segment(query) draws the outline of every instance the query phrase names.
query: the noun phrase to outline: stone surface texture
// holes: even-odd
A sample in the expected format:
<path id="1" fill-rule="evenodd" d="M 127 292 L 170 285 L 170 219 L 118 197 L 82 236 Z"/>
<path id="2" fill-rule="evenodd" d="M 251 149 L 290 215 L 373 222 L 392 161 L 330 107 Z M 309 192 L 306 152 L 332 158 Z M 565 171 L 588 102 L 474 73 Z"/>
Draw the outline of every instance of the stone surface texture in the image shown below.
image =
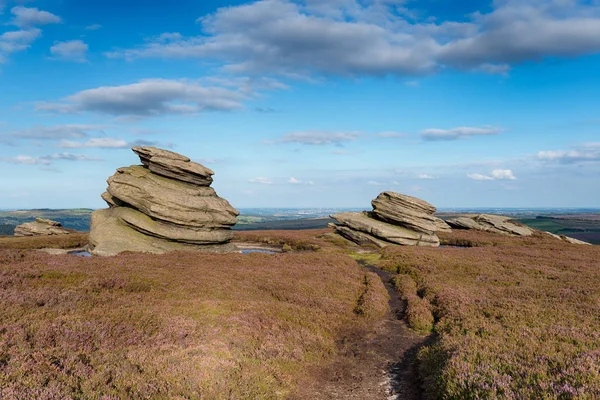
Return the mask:
<path id="1" fill-rule="evenodd" d="M 524 226 L 514 221 L 509 217 L 497 215 L 485 214 L 481 214 L 471 217 L 461 217 L 447 220 L 447 222 L 451 227 L 459 229 L 470 229 L 515 236 L 531 236 L 536 231 L 526 226 Z"/>
<path id="2" fill-rule="evenodd" d="M 25 223 L 17 226 L 14 231 L 14 236 L 20 236 L 18 237 L 29 236 L 40 236 L 61 235 L 73 233 L 75 231 L 64 228 L 60 222 L 40 218 L 36 218 L 34 222 Z"/>
<path id="3" fill-rule="evenodd" d="M 231 227 L 237 223 L 238 212 L 224 199 L 219 197 L 211 187 L 213 171 L 180 154 L 148 146 L 131 149 L 141 158 L 142 165 L 118 168 L 115 174 L 107 179 L 108 186 L 106 192 L 101 195 L 110 208 L 95 211 L 92 215 L 90 237 L 90 250 L 93 255 L 110 256 L 125 252 L 141 252 L 158 254 L 178 250 L 189 250 L 205 252 L 229 252 L 237 250 L 228 242 L 234 237 Z"/>
<path id="4" fill-rule="evenodd" d="M 442 231 L 451 231 L 450 226 L 440 219 L 433 215 L 436 211 L 435 207 L 422 199 L 393 192 L 382 192 L 372 202 L 373 211 L 359 213 L 355 212 L 339 213 L 331 216 L 337 223 L 334 229 L 340 235 L 358 244 L 370 244 L 379 247 L 385 247 L 391 245 L 424 246 L 437 247 L 441 243 L 435 232 Z"/>

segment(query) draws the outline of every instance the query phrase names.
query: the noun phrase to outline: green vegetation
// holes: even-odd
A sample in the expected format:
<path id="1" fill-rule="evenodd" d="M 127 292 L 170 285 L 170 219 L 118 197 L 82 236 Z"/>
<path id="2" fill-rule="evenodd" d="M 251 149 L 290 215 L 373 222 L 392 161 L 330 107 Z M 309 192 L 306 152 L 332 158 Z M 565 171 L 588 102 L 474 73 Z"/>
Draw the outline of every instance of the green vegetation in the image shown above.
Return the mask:
<path id="1" fill-rule="evenodd" d="M 479 232 L 456 231 L 441 237 L 473 242 L 478 247 L 466 248 L 387 248 L 382 251 L 381 267 L 399 274 L 395 279 L 396 287 L 409 304 L 413 301 L 413 313 L 407 309 L 406 317 L 413 328 L 426 332 L 434 321 L 434 342 L 420 351 L 419 368 L 427 397 L 431 399 L 473 399 L 482 398 L 525 399 L 595 399 L 600 392 L 600 320 L 597 313 L 600 300 L 600 247 L 567 244 L 545 235 L 528 238 L 516 238 Z M 433 312 L 434 320 L 427 315 L 429 309 Z"/>
<path id="2" fill-rule="evenodd" d="M 518 221 L 535 229 L 543 231 L 547 231 L 555 234 L 568 236 L 594 244 L 600 244 L 600 221 L 593 213 L 588 215 L 579 215 L 560 217 L 543 217 L 520 219 Z"/>
<path id="3" fill-rule="evenodd" d="M 0 224 L 0 236 L 9 236 L 13 235 L 16 225 Z"/>

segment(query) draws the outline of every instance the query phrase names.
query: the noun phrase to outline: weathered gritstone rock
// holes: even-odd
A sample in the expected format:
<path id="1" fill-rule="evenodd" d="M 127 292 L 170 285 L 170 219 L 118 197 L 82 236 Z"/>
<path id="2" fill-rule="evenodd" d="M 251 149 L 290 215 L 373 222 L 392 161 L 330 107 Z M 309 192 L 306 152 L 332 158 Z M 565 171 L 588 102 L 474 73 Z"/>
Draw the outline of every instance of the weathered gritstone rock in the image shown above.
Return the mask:
<path id="1" fill-rule="evenodd" d="M 437 228 L 437 231 L 440 232 L 451 232 L 452 230 L 451 226 L 447 224 L 444 220 L 441 219 L 436 217 L 435 223 Z"/>
<path id="2" fill-rule="evenodd" d="M 411 246 L 426 246 L 435 247 L 439 246 L 439 240 L 436 235 L 419 232 L 399 226 L 396 226 L 373 218 L 366 213 L 350 212 L 346 212 L 332 215 L 330 216 L 342 225 L 355 231 L 362 232 L 384 241 L 396 244 Z"/>
<path id="3" fill-rule="evenodd" d="M 380 248 L 388 247 L 390 243 L 380 240 L 366 233 L 354 230 L 346 226 L 336 225 L 332 224 L 335 232 L 351 241 L 360 245 L 374 245 Z"/>
<path id="4" fill-rule="evenodd" d="M 372 201 L 373 212 L 378 219 L 413 230 L 431 235 L 438 231 L 439 218 L 432 216 L 436 211 L 435 207 L 423 200 L 414 197 L 392 192 L 383 192 L 377 198 Z"/>
<path id="5" fill-rule="evenodd" d="M 108 184 L 107 191 L 100 196 L 107 202 L 109 209 L 95 211 L 91 218 L 90 249 L 92 254 L 106 256 L 127 252 L 161 253 L 178 250 L 189 250 L 205 252 L 231 252 L 237 249 L 229 243 L 234 234 L 230 228 L 237 223 L 238 212 L 224 199 L 220 198 L 210 186 L 214 172 L 199 164 L 191 162 L 187 157 L 172 152 L 151 147 L 136 147 L 132 149 L 145 165 L 118 168 L 116 173 L 107 180 Z"/>
<path id="6" fill-rule="evenodd" d="M 481 214 L 471 218 L 467 217 L 460 217 L 455 219 L 451 219 L 446 222 L 451 226 L 460 229 L 471 229 L 508 235 L 521 236 L 531 236 L 534 232 L 534 230 L 528 227 L 520 225 L 515 222 L 509 217 L 486 214 Z"/>
<path id="7" fill-rule="evenodd" d="M 212 185 L 214 172 L 200 164 L 191 162 L 189 158 L 173 152 L 149 146 L 142 147 L 136 146 L 131 149 L 138 154 L 143 164 L 156 174 L 169 178 L 202 186 L 208 186 Z"/>
<path id="8" fill-rule="evenodd" d="M 73 231 L 62 227 L 62 224 L 59 222 L 40 218 L 36 218 L 34 222 L 26 223 L 20 225 L 15 228 L 14 232 L 14 236 L 20 236 L 18 237 L 29 236 L 45 236 L 71 234 Z"/>
<path id="9" fill-rule="evenodd" d="M 228 228 L 236 224 L 238 212 L 224 199 L 218 197 L 213 188 L 195 186 L 189 183 L 177 181 L 160 176 L 141 166 L 132 166 L 124 168 L 119 168 L 115 174 L 107 180 L 109 184 L 107 191 L 111 196 L 153 218 L 186 226 L 213 228 Z"/>

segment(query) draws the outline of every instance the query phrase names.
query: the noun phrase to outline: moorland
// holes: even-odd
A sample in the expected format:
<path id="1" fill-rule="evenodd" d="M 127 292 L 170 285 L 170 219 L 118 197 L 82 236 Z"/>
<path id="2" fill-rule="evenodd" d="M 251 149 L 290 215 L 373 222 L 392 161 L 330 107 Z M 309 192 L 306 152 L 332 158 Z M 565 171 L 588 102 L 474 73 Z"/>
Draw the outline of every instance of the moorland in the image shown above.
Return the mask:
<path id="1" fill-rule="evenodd" d="M 365 368 L 382 370 L 381 381 L 399 379 L 389 372 L 405 357 L 415 369 L 402 385 L 389 383 L 389 392 L 373 399 L 402 394 L 411 385 L 425 399 L 525 398 L 594 399 L 600 394 L 600 322 L 598 308 L 600 301 L 600 247 L 570 244 L 539 233 L 527 238 L 464 230 L 438 234 L 444 246 L 437 248 L 391 246 L 384 249 L 356 245 L 332 233 L 330 229 L 238 232 L 234 241 L 278 248 L 284 253 L 201 255 L 180 252 L 163 255 L 126 254 L 108 258 L 48 255 L 35 250 L 48 247 L 78 247 L 86 241 L 86 234 L 75 235 L 70 239 L 1 237 L 0 247 L 0 398 L 307 398 L 356 398 L 360 385 L 375 382 L 365 378 Z M 419 346 L 413 353 L 371 362 L 356 362 L 372 352 L 389 314 L 388 276 L 402 308 L 398 314 Z M 364 266 L 387 272 L 382 280 Z M 335 390 L 324 392 L 322 385 L 336 386 Z"/>

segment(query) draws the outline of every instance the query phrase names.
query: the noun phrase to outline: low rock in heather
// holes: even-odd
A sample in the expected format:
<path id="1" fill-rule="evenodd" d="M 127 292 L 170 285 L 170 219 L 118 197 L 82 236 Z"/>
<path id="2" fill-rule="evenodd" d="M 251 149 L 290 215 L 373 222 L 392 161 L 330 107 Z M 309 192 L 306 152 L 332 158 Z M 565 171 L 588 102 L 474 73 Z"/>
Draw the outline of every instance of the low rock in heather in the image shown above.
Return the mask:
<path id="1" fill-rule="evenodd" d="M 73 233 L 75 231 L 64 228 L 60 222 L 40 218 L 36 218 L 34 222 L 25 223 L 17 226 L 14 231 L 14 236 L 20 236 L 18 237 L 29 236 L 42 236 L 61 235 Z"/>

